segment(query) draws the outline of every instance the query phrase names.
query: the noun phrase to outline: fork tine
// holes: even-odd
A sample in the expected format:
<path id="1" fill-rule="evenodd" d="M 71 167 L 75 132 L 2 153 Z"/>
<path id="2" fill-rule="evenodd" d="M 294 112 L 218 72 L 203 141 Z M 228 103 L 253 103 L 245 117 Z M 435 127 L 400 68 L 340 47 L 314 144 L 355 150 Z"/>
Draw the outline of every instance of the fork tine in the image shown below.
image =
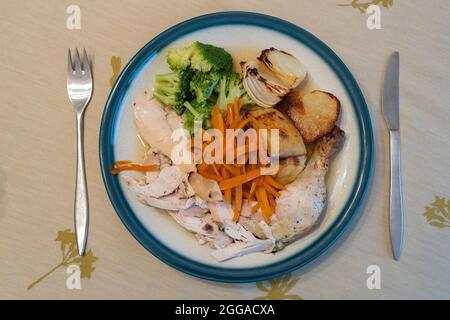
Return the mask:
<path id="1" fill-rule="evenodd" d="M 81 74 L 82 68 L 79 54 L 78 49 L 76 49 L 75 58 L 75 71 L 77 74 Z"/>
<path id="2" fill-rule="evenodd" d="M 72 56 L 71 51 L 72 50 L 68 49 L 68 66 L 67 68 L 68 74 L 72 74 L 74 70 L 73 69 Z"/>
<path id="3" fill-rule="evenodd" d="M 85 49 L 83 49 L 83 67 L 86 75 L 90 77 L 91 77 L 91 69 L 90 62 L 89 58 Z"/>

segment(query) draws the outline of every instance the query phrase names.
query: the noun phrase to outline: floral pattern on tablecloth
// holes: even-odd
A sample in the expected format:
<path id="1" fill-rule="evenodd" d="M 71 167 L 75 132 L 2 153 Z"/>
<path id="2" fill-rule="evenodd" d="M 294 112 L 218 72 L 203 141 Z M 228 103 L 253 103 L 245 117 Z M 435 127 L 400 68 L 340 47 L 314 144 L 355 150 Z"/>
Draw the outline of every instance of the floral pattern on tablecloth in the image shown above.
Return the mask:
<path id="1" fill-rule="evenodd" d="M 450 227 L 450 200 L 443 197 L 435 196 L 435 200 L 428 206 L 425 207 L 425 211 L 423 215 L 428 223 L 432 226 L 436 228 L 440 228 L 441 229 Z"/>
<path id="2" fill-rule="evenodd" d="M 336 6 L 351 7 L 352 7 L 359 10 L 361 13 L 365 13 L 371 4 L 372 5 L 381 5 L 386 8 L 392 7 L 394 4 L 394 0 L 374 0 L 368 1 L 352 0 L 352 2 L 350 3 L 343 4 L 339 4 Z"/>
<path id="3" fill-rule="evenodd" d="M 80 270 L 80 279 L 90 279 L 92 274 L 95 270 L 94 264 L 98 259 L 98 257 L 94 256 L 92 249 L 89 249 L 84 256 L 79 256 L 77 249 L 76 236 L 74 232 L 70 229 L 66 229 L 57 232 L 57 236 L 55 241 L 60 243 L 61 257 L 61 261 L 52 268 L 46 273 L 30 284 L 28 285 L 27 290 L 29 290 L 52 274 L 54 272 L 59 269 L 63 267 L 67 267 L 71 265 L 77 265 Z"/>
<path id="4" fill-rule="evenodd" d="M 303 300 L 303 298 L 296 294 L 290 293 L 291 290 L 294 289 L 300 278 L 296 277 L 293 278 L 291 272 L 278 278 L 271 279 L 266 282 L 256 282 L 256 287 L 266 295 L 255 297 L 255 300 Z"/>

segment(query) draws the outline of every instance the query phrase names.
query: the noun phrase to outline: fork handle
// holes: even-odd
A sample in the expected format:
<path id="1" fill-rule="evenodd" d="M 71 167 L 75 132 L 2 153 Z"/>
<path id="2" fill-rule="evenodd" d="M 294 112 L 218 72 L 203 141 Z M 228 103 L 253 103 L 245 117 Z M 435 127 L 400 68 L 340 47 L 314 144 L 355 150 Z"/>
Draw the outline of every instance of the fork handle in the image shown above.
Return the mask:
<path id="1" fill-rule="evenodd" d="M 77 113 L 77 175 L 76 179 L 75 202 L 74 210 L 75 220 L 75 227 L 78 250 L 80 256 L 84 255 L 86 249 L 88 229 L 89 219 L 89 208 L 87 188 L 85 169 L 84 152 L 84 146 L 83 131 L 84 127 L 83 118 L 83 113 Z"/>
<path id="2" fill-rule="evenodd" d="M 400 145 L 400 134 L 398 130 L 391 130 L 390 133 L 390 196 L 389 215 L 390 233 L 391 243 L 394 259 L 399 261 L 403 245 L 403 231 L 404 217 L 403 208 L 402 189 L 401 168 Z"/>

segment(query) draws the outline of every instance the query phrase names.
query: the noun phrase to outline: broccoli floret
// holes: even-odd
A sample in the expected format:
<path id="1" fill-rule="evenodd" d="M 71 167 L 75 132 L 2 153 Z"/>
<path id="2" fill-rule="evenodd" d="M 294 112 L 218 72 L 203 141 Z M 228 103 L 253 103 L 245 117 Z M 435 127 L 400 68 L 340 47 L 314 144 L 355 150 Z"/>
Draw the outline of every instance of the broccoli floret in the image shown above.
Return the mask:
<path id="1" fill-rule="evenodd" d="M 165 105 L 172 107 L 180 116 L 183 112 L 185 107 L 183 105 L 186 100 L 191 99 L 189 84 L 192 77 L 192 72 L 188 70 L 173 72 L 172 73 L 156 75 L 155 80 L 156 80 L 153 95 L 156 99 Z"/>
<path id="2" fill-rule="evenodd" d="M 192 44 L 192 55 L 190 59 L 192 69 L 204 72 L 215 71 L 227 71 L 231 69 L 232 65 L 232 56 L 226 51 L 222 48 L 207 44 L 204 44 L 197 41 Z"/>
<path id="3" fill-rule="evenodd" d="M 175 48 L 171 48 L 168 50 L 167 61 L 169 65 L 172 70 L 183 70 L 190 66 L 190 60 L 192 53 L 193 48 L 192 45 L 188 46 Z"/>
<path id="4" fill-rule="evenodd" d="M 216 47 L 212 45 L 200 43 L 201 42 L 196 41 L 189 46 L 169 49 L 167 59 L 167 61 L 172 70 L 184 70 L 189 67 L 194 70 L 203 72 L 218 71 L 227 71 L 231 69 L 232 65 L 232 56 L 222 48 Z"/>
<path id="5" fill-rule="evenodd" d="M 197 121 L 199 122 L 198 127 L 203 127 L 201 128 L 208 129 L 211 125 L 210 120 L 210 116 L 212 105 L 210 102 L 200 103 L 194 101 L 191 103 L 186 101 L 184 105 L 187 108 L 183 115 L 183 120 L 185 128 L 189 131 L 193 136 L 195 127 L 195 122 Z"/>
<path id="6" fill-rule="evenodd" d="M 220 74 L 214 72 L 206 73 L 196 72 L 192 78 L 190 83 L 190 87 L 191 91 L 195 97 L 195 100 L 199 103 L 203 103 L 207 101 L 211 96 L 220 78 Z"/>
<path id="7" fill-rule="evenodd" d="M 241 98 L 244 100 L 244 104 L 247 104 L 251 102 L 251 99 L 248 95 L 243 86 L 242 81 L 242 77 L 239 73 L 233 72 L 228 72 L 222 76 L 216 88 L 216 92 L 218 92 L 218 96 L 216 104 L 220 107 L 219 108 L 223 113 L 226 109 L 228 104 L 233 103 L 237 98 Z"/>

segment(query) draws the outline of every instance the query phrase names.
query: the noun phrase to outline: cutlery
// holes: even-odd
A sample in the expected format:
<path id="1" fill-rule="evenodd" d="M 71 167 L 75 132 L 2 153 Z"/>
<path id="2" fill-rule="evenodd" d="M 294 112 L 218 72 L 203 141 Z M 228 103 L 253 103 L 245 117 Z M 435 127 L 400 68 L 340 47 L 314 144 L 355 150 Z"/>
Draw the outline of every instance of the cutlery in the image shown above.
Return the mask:
<path id="1" fill-rule="evenodd" d="M 84 128 L 83 124 L 84 112 L 92 96 L 93 84 L 90 62 L 85 49 L 83 51 L 83 61 L 80 60 L 78 49 L 76 49 L 73 64 L 71 51 L 69 48 L 68 55 L 67 82 L 67 88 L 69 99 L 73 106 L 76 114 L 77 126 L 77 168 L 74 213 L 75 219 L 75 228 L 79 255 L 84 255 L 86 248 L 89 218 L 89 208 L 87 187 L 85 169 L 83 132 Z"/>
<path id="2" fill-rule="evenodd" d="M 404 216 L 403 209 L 401 170 L 400 143 L 399 112 L 399 53 L 395 52 L 390 56 L 384 79 L 384 87 L 382 97 L 382 108 L 385 121 L 389 130 L 390 138 L 390 192 L 389 215 L 390 236 L 393 255 L 394 259 L 398 261 L 401 255 L 403 243 Z"/>

